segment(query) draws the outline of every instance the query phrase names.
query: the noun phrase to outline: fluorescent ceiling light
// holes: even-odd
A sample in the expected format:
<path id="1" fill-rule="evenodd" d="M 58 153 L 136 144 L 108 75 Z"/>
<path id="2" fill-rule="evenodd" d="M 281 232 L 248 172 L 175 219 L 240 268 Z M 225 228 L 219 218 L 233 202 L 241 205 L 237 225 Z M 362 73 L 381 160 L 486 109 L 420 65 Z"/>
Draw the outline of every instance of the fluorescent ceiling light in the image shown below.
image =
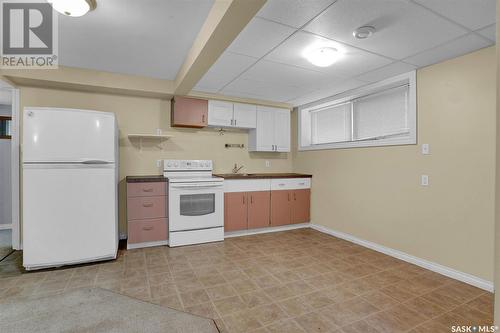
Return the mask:
<path id="1" fill-rule="evenodd" d="M 47 0 L 47 2 L 51 4 L 54 10 L 66 16 L 79 17 L 84 15 L 88 12 L 95 9 L 97 4 L 95 0 Z"/>
<path id="2" fill-rule="evenodd" d="M 310 47 L 304 51 L 304 57 L 315 66 L 324 67 L 330 66 L 338 60 L 342 56 L 338 49 L 330 46 L 317 46 L 315 47 Z"/>

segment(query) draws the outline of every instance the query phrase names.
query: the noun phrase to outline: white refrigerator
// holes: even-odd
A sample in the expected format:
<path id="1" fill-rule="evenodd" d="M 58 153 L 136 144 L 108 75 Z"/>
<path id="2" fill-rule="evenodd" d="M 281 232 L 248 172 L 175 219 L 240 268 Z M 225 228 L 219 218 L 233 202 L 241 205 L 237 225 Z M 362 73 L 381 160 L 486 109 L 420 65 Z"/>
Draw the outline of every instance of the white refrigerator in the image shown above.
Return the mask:
<path id="1" fill-rule="evenodd" d="M 22 230 L 23 266 L 28 270 L 116 258 L 118 243 L 118 214 L 117 210 L 118 192 L 118 132 L 114 113 L 72 109 L 26 107 L 23 114 L 22 173 Z"/>

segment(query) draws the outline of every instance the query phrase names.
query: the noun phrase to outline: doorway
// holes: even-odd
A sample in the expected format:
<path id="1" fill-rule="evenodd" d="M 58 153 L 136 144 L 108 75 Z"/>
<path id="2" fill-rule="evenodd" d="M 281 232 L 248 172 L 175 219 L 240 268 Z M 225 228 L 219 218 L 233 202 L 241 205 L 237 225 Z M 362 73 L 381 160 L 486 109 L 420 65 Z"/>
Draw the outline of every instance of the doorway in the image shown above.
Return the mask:
<path id="1" fill-rule="evenodd" d="M 0 262 L 8 256 L 15 250 L 20 249 L 19 226 L 19 134 L 18 127 L 19 121 L 19 97 L 18 90 L 3 81 L 0 81 Z"/>
<path id="2" fill-rule="evenodd" d="M 12 170 L 12 159 L 11 155 L 12 147 L 11 143 L 12 139 L 12 94 L 8 89 L 0 89 L 0 261 L 12 252 Z"/>

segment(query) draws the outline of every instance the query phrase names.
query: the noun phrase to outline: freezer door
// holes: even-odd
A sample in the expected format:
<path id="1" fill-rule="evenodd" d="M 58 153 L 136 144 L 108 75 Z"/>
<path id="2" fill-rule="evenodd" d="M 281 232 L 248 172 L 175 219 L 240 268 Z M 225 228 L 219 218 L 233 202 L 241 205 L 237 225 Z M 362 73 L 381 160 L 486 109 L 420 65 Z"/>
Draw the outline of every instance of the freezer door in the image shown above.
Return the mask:
<path id="1" fill-rule="evenodd" d="M 115 162 L 115 118 L 113 113 L 83 110 L 48 108 L 32 108 L 26 107 L 24 111 L 23 136 L 23 162 L 82 162 L 86 160 Z"/>
<path id="2" fill-rule="evenodd" d="M 29 269 L 112 258 L 116 256 L 118 240 L 117 223 L 117 189 L 114 165 L 30 165 L 23 165 L 23 265 Z"/>

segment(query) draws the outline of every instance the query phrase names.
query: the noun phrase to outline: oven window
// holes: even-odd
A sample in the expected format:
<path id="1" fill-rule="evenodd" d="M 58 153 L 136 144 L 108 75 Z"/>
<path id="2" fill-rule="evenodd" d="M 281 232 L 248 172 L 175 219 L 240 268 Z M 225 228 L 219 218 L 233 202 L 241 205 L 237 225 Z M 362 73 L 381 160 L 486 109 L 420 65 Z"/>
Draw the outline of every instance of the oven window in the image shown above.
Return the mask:
<path id="1" fill-rule="evenodd" d="M 210 193 L 208 194 L 198 194 L 180 195 L 180 215 L 185 216 L 200 216 L 215 213 L 215 194 Z"/>

